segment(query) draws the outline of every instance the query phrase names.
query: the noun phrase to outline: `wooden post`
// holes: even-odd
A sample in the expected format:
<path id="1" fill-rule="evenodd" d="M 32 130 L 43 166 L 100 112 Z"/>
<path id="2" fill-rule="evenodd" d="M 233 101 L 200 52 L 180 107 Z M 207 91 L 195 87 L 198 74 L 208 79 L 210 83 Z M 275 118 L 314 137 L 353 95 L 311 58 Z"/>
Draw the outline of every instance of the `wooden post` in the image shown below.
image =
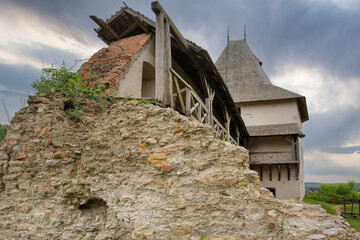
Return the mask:
<path id="1" fill-rule="evenodd" d="M 226 118 L 225 127 L 227 131 L 226 138 L 227 141 L 230 141 L 230 127 L 231 117 L 228 112 L 226 108 L 225 109 L 225 116 Z"/>
<path id="2" fill-rule="evenodd" d="M 298 161 L 299 161 L 299 155 L 298 142 L 298 138 L 295 134 L 294 138 L 293 143 L 294 141 L 294 152 L 295 160 Z"/>
<path id="3" fill-rule="evenodd" d="M 236 126 L 236 140 L 238 144 L 239 146 L 240 144 L 240 132 L 237 125 Z"/>
<path id="4" fill-rule="evenodd" d="M 169 105 L 171 102 L 171 95 L 172 87 L 171 74 L 170 70 L 172 66 L 171 49 L 171 42 L 170 27 L 169 20 L 165 18 L 164 29 L 164 57 L 163 55 L 164 61 L 164 88 L 163 105 Z"/>
<path id="5" fill-rule="evenodd" d="M 270 176 L 270 181 L 272 181 L 272 166 L 273 165 L 269 164 L 269 176 L 270 174 L 269 178 Z"/>
<path id="6" fill-rule="evenodd" d="M 207 118 L 207 122 L 209 125 L 213 125 L 213 100 L 215 95 L 215 91 L 207 84 L 207 90 L 209 94 L 209 97 L 205 99 L 205 103 L 209 111 L 208 114 Z"/>
<path id="7" fill-rule="evenodd" d="M 186 96 L 185 101 L 186 109 L 186 113 L 189 117 L 190 116 L 191 102 L 191 90 L 188 88 L 186 88 Z"/>
<path id="8" fill-rule="evenodd" d="M 299 180 L 299 164 L 301 163 L 297 163 L 296 166 L 296 180 Z"/>
<path id="9" fill-rule="evenodd" d="M 164 97 L 164 38 L 164 15 L 162 11 L 156 13 L 156 23 L 155 44 L 155 70 L 156 68 L 155 75 L 155 99 L 162 102 Z"/>
<path id="10" fill-rule="evenodd" d="M 279 163 L 278 168 L 278 180 L 281 181 L 281 166 Z"/>

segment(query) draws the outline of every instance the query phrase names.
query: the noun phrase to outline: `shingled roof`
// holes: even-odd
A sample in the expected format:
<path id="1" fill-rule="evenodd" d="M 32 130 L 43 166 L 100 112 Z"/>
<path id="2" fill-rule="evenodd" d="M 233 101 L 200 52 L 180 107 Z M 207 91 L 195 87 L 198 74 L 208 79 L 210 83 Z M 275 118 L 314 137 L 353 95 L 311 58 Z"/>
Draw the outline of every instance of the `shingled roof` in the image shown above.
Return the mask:
<path id="1" fill-rule="evenodd" d="M 250 136 L 258 137 L 259 136 L 275 136 L 288 135 L 295 134 L 302 138 L 303 137 L 305 137 L 305 135 L 301 130 L 298 124 L 294 123 L 289 123 L 291 124 L 284 124 L 270 125 L 252 126 L 248 126 L 247 128 Z"/>
<path id="2" fill-rule="evenodd" d="M 280 87 L 273 85 L 262 68 L 262 63 L 252 52 L 245 40 L 237 40 L 235 41 L 230 41 L 219 57 L 215 64 L 227 85 L 235 103 L 253 102 L 268 101 L 284 99 L 296 99 L 297 101 L 301 116 L 302 122 L 309 120 L 305 97 Z"/>

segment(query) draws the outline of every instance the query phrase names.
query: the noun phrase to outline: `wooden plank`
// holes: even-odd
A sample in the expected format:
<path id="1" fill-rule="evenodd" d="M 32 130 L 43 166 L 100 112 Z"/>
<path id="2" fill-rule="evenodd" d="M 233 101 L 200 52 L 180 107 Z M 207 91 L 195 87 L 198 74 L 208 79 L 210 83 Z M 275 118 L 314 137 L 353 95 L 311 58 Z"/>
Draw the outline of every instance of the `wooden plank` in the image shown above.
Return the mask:
<path id="1" fill-rule="evenodd" d="M 207 81 L 204 71 L 201 68 L 199 71 L 200 81 L 201 79 L 201 84 L 203 89 L 204 97 L 207 98 L 209 97 L 210 93 L 209 94 L 209 89 L 210 87 L 208 82 Z"/>
<path id="2" fill-rule="evenodd" d="M 281 181 L 281 165 L 278 165 L 278 180 Z"/>
<path id="3" fill-rule="evenodd" d="M 189 112 L 190 114 L 195 111 L 193 110 L 197 110 L 195 109 L 201 104 L 199 103 L 195 103 L 193 107 L 192 107 Z"/>
<path id="4" fill-rule="evenodd" d="M 189 115 L 190 115 L 191 103 L 191 90 L 187 88 L 186 91 L 186 98 L 185 102 L 186 108 L 186 114 Z"/>
<path id="5" fill-rule="evenodd" d="M 238 127 L 236 124 L 236 140 L 238 145 L 240 145 L 240 132 Z"/>
<path id="6" fill-rule="evenodd" d="M 164 57 L 163 55 L 164 61 L 164 71 L 163 75 L 164 81 L 163 79 L 164 88 L 163 105 L 169 105 L 170 103 L 170 98 L 171 90 L 170 92 L 172 81 L 171 83 L 170 77 L 171 79 L 171 74 L 170 70 L 172 66 L 172 61 L 171 44 L 171 40 L 170 27 L 169 23 L 167 19 L 164 19 Z"/>
<path id="7" fill-rule="evenodd" d="M 177 94 L 175 93 L 176 94 L 174 97 L 174 88 L 173 84 L 175 76 L 174 78 L 173 74 L 171 74 L 170 77 L 170 85 L 171 97 L 172 95 L 171 100 L 171 108 L 175 109 L 176 98 Z"/>
<path id="8" fill-rule="evenodd" d="M 225 114 L 226 120 L 225 118 L 226 122 L 225 120 L 226 136 L 227 134 L 226 139 L 228 141 L 230 141 L 230 127 L 231 117 L 228 112 L 225 106 L 224 111 L 225 109 Z"/>
<path id="9" fill-rule="evenodd" d="M 97 16 L 91 15 L 90 18 L 96 23 L 108 34 L 114 39 L 117 40 L 121 38 L 113 29 L 100 18 L 95 17 Z"/>
<path id="10" fill-rule="evenodd" d="M 199 63 L 197 61 L 193 55 L 189 47 L 189 43 L 188 42 L 182 35 L 166 12 L 158 1 L 155 1 L 151 3 L 151 7 L 155 14 L 163 13 L 164 14 L 164 18 L 168 20 L 170 25 L 170 29 L 171 33 L 180 46 L 188 55 L 188 56 L 194 65 L 195 64 L 198 69 L 200 69 Z"/>
<path id="11" fill-rule="evenodd" d="M 155 99 L 162 102 L 163 101 L 164 93 L 164 86 L 163 82 L 164 72 L 164 39 L 163 41 L 164 33 L 164 14 L 160 12 L 156 14 L 156 24 L 155 45 Z"/>
<path id="12" fill-rule="evenodd" d="M 200 103 L 199 105 L 198 103 L 197 112 L 198 116 L 198 120 L 201 122 L 202 110 Z"/>
<path id="13" fill-rule="evenodd" d="M 137 22 L 134 22 L 134 23 L 130 25 L 127 29 L 120 34 L 119 37 L 122 38 L 129 34 L 137 28 L 138 26 Z"/>
<path id="14" fill-rule="evenodd" d="M 176 76 L 173 76 L 174 80 L 178 95 L 179 95 L 179 99 L 183 113 L 186 113 L 186 110 L 183 98 L 181 93 L 180 90 L 178 82 Z"/>
<path id="15" fill-rule="evenodd" d="M 296 164 L 296 180 L 299 180 L 299 164 Z"/>
<path id="16" fill-rule="evenodd" d="M 139 17 L 134 16 L 134 18 L 136 22 L 139 26 L 141 29 L 142 27 L 142 29 L 145 33 L 149 33 L 149 29 L 144 25 L 143 21 L 138 18 Z"/>
<path id="17" fill-rule="evenodd" d="M 191 87 L 192 86 L 188 84 L 175 70 L 171 68 L 170 70 L 182 83 L 186 85 L 186 87 L 187 87 L 192 90 L 194 89 Z"/>

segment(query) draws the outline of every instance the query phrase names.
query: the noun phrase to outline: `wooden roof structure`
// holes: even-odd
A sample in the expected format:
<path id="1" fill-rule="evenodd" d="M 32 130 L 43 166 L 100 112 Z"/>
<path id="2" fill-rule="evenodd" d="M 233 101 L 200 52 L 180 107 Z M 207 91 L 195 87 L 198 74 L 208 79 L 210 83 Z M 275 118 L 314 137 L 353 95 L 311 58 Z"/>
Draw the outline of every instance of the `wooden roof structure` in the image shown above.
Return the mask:
<path id="1" fill-rule="evenodd" d="M 216 112 L 222 116 L 231 115 L 231 124 L 236 126 L 242 137 L 242 142 L 246 141 L 248 134 L 244 123 L 231 96 L 228 88 L 217 69 L 214 63 L 206 50 L 198 46 L 194 43 L 188 40 L 184 39 L 180 32 L 157 0 L 151 4 L 152 9 L 156 15 L 157 21 L 155 22 L 142 14 L 128 7 L 124 7 L 109 19 L 105 21 L 95 16 L 89 16 L 100 26 L 95 30 L 99 37 L 107 44 L 120 39 L 144 33 L 154 33 L 156 36 L 158 27 L 158 15 L 161 14 L 169 26 L 171 43 L 171 56 L 178 62 L 188 75 L 193 77 L 193 88 L 199 90 L 199 93 L 204 99 L 209 97 L 208 87 L 210 84 L 216 94 L 213 101 L 213 107 Z M 165 105 L 169 105 L 165 96 L 164 100 Z"/>

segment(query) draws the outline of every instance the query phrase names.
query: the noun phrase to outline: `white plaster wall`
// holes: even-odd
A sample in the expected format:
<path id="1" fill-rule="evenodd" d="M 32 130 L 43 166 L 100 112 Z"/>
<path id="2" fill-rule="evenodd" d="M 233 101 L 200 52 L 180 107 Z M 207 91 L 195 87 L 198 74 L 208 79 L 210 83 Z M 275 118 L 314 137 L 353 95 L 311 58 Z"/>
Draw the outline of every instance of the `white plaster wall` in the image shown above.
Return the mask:
<path id="1" fill-rule="evenodd" d="M 261 182 L 262 185 L 267 188 L 276 188 L 276 198 L 283 200 L 290 199 L 299 200 L 303 198 L 302 189 L 303 187 L 299 175 L 299 180 L 296 180 L 296 169 L 294 165 L 291 167 L 290 174 L 290 182 L 288 179 L 288 174 L 286 165 L 281 165 L 281 179 L 279 182 L 278 175 L 278 166 L 276 165 L 271 166 L 272 168 L 272 181 L 270 181 L 270 171 L 268 165 L 263 165 L 263 179 Z M 254 170 L 260 174 L 260 170 L 259 166 L 255 166 Z"/>
<path id="2" fill-rule="evenodd" d="M 155 42 L 153 37 L 149 42 L 147 46 L 143 49 L 135 56 L 133 56 L 133 60 L 131 65 L 129 67 L 127 73 L 124 74 L 124 78 L 119 81 L 119 88 L 116 95 L 114 96 L 119 97 L 141 98 L 142 81 L 143 61 L 147 62 L 155 68 Z"/>
<path id="3" fill-rule="evenodd" d="M 301 126 L 301 120 L 300 115 L 297 104 L 295 99 L 286 99 L 284 100 L 268 101 L 264 102 L 248 103 L 237 103 L 236 105 L 241 108 L 241 115 L 244 121 L 246 126 L 250 126 L 269 125 L 278 124 L 297 123 Z"/>
<path id="4" fill-rule="evenodd" d="M 276 136 L 272 137 L 264 137 L 252 139 L 250 143 L 251 143 L 249 149 L 250 152 L 264 152 L 285 151 L 292 151 L 292 145 L 286 140 L 283 137 L 279 136 Z"/>
<path id="5" fill-rule="evenodd" d="M 299 178 L 301 186 L 300 191 L 301 198 L 302 200 L 305 194 L 304 170 L 304 163 L 303 146 L 302 140 L 301 138 L 297 138 L 299 139 L 298 143 L 299 149 L 299 157 L 300 163 Z"/>

